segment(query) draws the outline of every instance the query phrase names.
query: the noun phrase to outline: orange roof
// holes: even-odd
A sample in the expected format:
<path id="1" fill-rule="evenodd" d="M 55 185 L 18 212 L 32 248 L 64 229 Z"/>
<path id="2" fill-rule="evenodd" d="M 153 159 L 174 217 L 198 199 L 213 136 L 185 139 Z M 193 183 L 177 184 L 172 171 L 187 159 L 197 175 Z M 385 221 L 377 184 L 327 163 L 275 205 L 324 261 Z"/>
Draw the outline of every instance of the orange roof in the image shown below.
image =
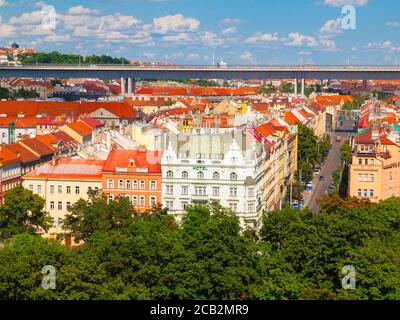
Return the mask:
<path id="1" fill-rule="evenodd" d="M 20 161 L 18 155 L 11 150 L 7 148 L 3 147 L 1 147 L 0 152 L 0 163 L 4 166 L 8 165 L 9 164 L 15 163 Z"/>
<path id="2" fill-rule="evenodd" d="M 327 96 L 317 96 L 316 99 L 317 103 L 321 105 L 328 106 L 333 105 L 337 105 L 341 104 L 342 100 L 344 102 L 353 102 L 354 100 L 354 98 L 352 96 L 348 95 L 331 95 Z"/>
<path id="3" fill-rule="evenodd" d="M 292 112 L 288 111 L 286 111 L 284 117 L 284 121 L 288 123 L 288 124 L 293 126 L 301 123 L 298 118 L 294 115 L 293 114 Z"/>
<path id="4" fill-rule="evenodd" d="M 161 174 L 161 151 L 154 151 L 146 150 L 148 151 L 130 150 L 114 150 L 110 152 L 105 164 L 103 171 L 106 172 L 115 172 L 116 168 L 127 168 L 130 163 L 130 159 L 134 159 L 134 163 L 135 167 L 142 168 L 147 168 L 149 173 Z"/>
<path id="5" fill-rule="evenodd" d="M 20 114 L 33 117 L 39 114 L 45 114 L 49 116 L 72 115 L 76 116 L 79 115 L 85 115 L 93 113 L 93 112 L 102 108 L 121 118 L 137 118 L 137 111 L 126 102 L 68 102 L 46 101 L 19 101 L 11 100 L 9 101 L 0 101 L 0 114 L 5 114 L 8 116 L 17 116 Z"/>
<path id="6" fill-rule="evenodd" d="M 84 137 L 91 135 L 93 131 L 93 129 L 88 125 L 85 122 L 79 121 L 72 123 L 66 125 L 81 136 Z"/>
<path id="7" fill-rule="evenodd" d="M 13 143 L 15 144 L 10 144 L 3 147 L 4 148 L 10 150 L 16 154 L 23 163 L 31 162 L 34 161 L 39 160 L 39 156 L 32 152 L 22 145 L 18 143 Z"/>
<path id="8" fill-rule="evenodd" d="M 24 178 L 41 178 L 64 179 L 101 179 L 102 175 L 102 171 L 105 161 L 103 160 L 70 159 L 59 159 L 53 166 L 52 162 L 48 163 L 29 173 L 24 176 Z"/>
<path id="9" fill-rule="evenodd" d="M 53 154 L 57 150 L 54 147 L 44 142 L 43 142 L 37 138 L 30 138 L 32 139 L 28 139 L 20 141 L 18 143 L 26 147 L 40 156 L 44 156 Z"/>

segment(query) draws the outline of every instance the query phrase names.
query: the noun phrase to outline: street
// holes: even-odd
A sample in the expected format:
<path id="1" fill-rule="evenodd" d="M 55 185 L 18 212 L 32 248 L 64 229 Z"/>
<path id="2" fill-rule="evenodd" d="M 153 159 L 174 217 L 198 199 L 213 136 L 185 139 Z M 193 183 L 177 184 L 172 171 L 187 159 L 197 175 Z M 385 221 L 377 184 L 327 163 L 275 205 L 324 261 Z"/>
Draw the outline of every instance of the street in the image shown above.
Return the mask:
<path id="1" fill-rule="evenodd" d="M 352 133 L 344 132 L 336 132 L 332 134 L 331 139 L 332 142 L 330 151 L 325 163 L 325 165 L 321 168 L 321 172 L 319 176 L 314 177 L 313 182 L 313 191 L 304 191 L 303 195 L 304 197 L 304 207 L 306 207 L 313 211 L 318 212 L 320 208 L 318 202 L 329 190 L 329 186 L 333 183 L 333 179 L 332 174 L 340 167 L 341 163 L 340 159 L 341 155 L 340 149 L 344 142 L 351 137 Z M 352 121 L 345 121 L 341 129 L 353 128 L 353 124 Z M 325 177 L 324 181 L 318 181 L 321 176 Z M 341 136 L 341 141 L 337 141 L 336 138 L 337 136 Z"/>

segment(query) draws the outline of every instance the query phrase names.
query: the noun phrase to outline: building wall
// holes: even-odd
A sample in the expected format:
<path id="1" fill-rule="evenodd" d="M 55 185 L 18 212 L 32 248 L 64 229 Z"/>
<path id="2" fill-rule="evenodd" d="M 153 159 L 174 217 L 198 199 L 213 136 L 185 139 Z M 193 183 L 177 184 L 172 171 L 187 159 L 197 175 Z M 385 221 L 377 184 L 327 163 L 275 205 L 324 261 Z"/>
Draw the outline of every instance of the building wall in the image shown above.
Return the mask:
<path id="1" fill-rule="evenodd" d="M 150 174 L 134 172 L 131 173 L 125 172 L 120 173 L 103 173 L 102 186 L 103 191 L 107 196 L 109 200 L 113 200 L 121 196 L 129 197 L 129 201 L 133 204 L 136 210 L 143 211 L 150 209 L 155 205 L 162 204 L 161 193 L 161 174 Z M 155 181 L 155 187 L 152 188 L 151 181 Z M 108 181 L 113 181 L 111 186 Z M 145 199 L 143 204 L 140 199 Z M 119 184 L 121 180 L 122 185 Z M 141 184 L 143 180 L 144 184 Z"/>
<path id="2" fill-rule="evenodd" d="M 62 231 L 61 226 L 62 221 L 67 213 L 67 206 L 76 203 L 80 198 L 87 200 L 89 188 L 93 190 L 101 190 L 102 185 L 101 178 L 91 180 L 81 179 L 78 180 L 74 179 L 49 179 L 45 178 L 39 179 L 29 178 L 23 177 L 23 187 L 44 198 L 46 202 L 46 211 L 49 212 L 51 217 L 54 221 L 52 228 L 48 231 L 48 236 L 51 237 Z M 75 190 L 79 186 L 79 193 Z M 68 187 L 70 188 L 70 192 L 68 192 Z M 52 205 L 52 204 L 54 204 L 54 209 Z"/>

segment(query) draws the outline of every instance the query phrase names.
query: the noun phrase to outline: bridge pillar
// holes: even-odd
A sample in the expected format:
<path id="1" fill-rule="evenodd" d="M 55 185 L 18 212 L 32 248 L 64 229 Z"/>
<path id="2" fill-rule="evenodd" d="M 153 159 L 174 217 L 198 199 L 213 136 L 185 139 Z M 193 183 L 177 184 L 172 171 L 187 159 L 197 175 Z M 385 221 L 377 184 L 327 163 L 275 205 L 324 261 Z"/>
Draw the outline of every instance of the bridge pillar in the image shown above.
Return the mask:
<path id="1" fill-rule="evenodd" d="M 132 93 L 134 97 L 136 94 L 136 79 L 134 78 L 130 79 L 132 80 Z"/>
<path id="2" fill-rule="evenodd" d="M 301 95 L 304 96 L 305 96 L 305 80 L 303 77 L 301 80 Z"/>
<path id="3" fill-rule="evenodd" d="M 126 87 L 125 78 L 123 77 L 121 77 L 121 95 L 124 96 L 126 95 Z"/>
<path id="4" fill-rule="evenodd" d="M 127 78 L 128 85 L 128 89 L 127 94 L 128 96 L 132 96 L 132 86 L 133 82 L 132 80 L 134 79 L 130 78 Z"/>
<path id="5" fill-rule="evenodd" d="M 294 93 L 297 98 L 298 95 L 298 80 L 296 77 L 294 80 Z"/>

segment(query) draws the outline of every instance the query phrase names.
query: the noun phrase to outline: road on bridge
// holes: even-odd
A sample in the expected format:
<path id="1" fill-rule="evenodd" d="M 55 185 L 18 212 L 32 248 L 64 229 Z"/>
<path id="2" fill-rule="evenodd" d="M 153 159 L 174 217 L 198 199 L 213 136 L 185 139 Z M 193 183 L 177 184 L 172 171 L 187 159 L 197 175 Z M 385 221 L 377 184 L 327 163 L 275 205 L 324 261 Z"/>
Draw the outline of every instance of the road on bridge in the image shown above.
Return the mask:
<path id="1" fill-rule="evenodd" d="M 343 143 L 353 135 L 352 133 L 344 132 L 340 132 L 331 134 L 331 140 L 332 142 L 330 151 L 324 165 L 321 169 L 321 174 L 313 179 L 313 190 L 304 192 L 305 205 L 304 206 L 315 212 L 319 212 L 320 208 L 318 201 L 320 199 L 332 190 L 329 190 L 329 186 L 334 184 L 332 174 L 340 167 L 341 163 L 341 154 L 340 150 Z M 346 120 L 340 129 L 353 129 L 353 121 Z M 319 181 L 319 178 L 323 176 L 324 177 L 324 181 Z M 341 136 L 341 140 L 337 142 L 337 136 Z"/>

